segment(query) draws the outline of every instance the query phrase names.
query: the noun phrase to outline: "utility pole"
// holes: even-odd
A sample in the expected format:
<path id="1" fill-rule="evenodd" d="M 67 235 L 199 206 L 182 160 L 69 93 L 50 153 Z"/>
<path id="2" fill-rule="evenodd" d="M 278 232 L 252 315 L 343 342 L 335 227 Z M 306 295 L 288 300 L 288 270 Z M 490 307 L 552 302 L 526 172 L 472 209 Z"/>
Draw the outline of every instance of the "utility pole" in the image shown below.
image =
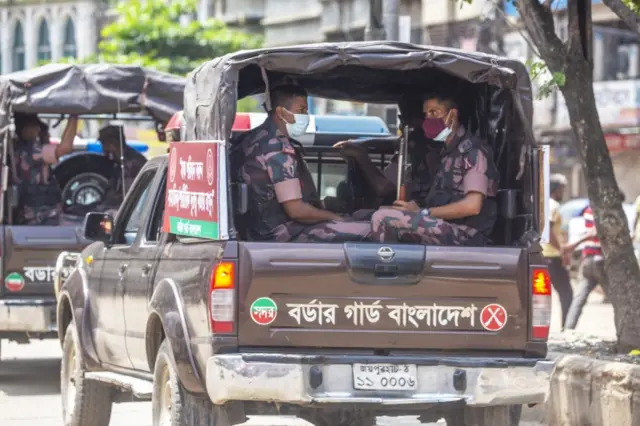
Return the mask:
<path id="1" fill-rule="evenodd" d="M 386 40 L 386 34 L 383 21 L 383 0 L 369 0 L 369 20 L 365 30 L 365 41 L 382 40 Z"/>
<path id="2" fill-rule="evenodd" d="M 399 40 L 399 16 L 400 0 L 369 0 L 370 9 L 369 10 L 369 21 L 365 30 L 365 41 L 382 40 Z M 366 104 L 365 107 L 365 114 L 378 116 L 387 122 L 387 110 L 383 106 Z"/>
<path id="3" fill-rule="evenodd" d="M 384 0 L 383 9 L 383 22 L 386 32 L 386 40 L 397 41 L 399 40 L 399 18 L 400 0 Z"/>

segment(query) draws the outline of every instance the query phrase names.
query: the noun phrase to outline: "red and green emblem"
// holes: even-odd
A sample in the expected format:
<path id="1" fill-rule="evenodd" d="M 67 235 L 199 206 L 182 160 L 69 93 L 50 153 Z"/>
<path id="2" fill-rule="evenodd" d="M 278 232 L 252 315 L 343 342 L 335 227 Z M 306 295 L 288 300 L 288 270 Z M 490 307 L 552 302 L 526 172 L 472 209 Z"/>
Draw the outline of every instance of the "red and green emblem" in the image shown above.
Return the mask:
<path id="1" fill-rule="evenodd" d="M 21 291 L 24 287 L 25 283 L 23 276 L 18 273 L 14 272 L 8 275 L 5 279 L 5 286 L 9 291 L 13 292 L 17 292 Z"/>
<path id="2" fill-rule="evenodd" d="M 268 325 L 274 322 L 277 316 L 278 308 L 276 303 L 270 298 L 266 297 L 261 298 L 257 299 L 252 303 L 250 310 L 250 314 L 252 319 L 256 324 L 261 325 Z"/>

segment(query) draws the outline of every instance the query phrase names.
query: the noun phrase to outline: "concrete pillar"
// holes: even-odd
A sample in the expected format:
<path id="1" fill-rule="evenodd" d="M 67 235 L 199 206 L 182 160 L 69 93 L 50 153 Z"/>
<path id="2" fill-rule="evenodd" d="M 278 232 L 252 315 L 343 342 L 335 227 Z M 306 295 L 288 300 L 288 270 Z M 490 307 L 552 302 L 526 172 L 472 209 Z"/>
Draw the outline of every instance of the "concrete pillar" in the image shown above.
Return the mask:
<path id="1" fill-rule="evenodd" d="M 38 25 L 35 14 L 36 10 L 35 7 L 25 7 L 25 13 L 24 26 L 23 26 L 25 45 L 25 58 L 26 70 L 36 66 L 37 66 L 37 47 Z"/>
<path id="2" fill-rule="evenodd" d="M 9 19 L 9 13 L 7 9 L 0 10 L 0 50 L 1 56 L 0 73 L 9 73 L 11 70 L 11 58 L 12 50 L 11 52 L 12 39 L 11 32 L 13 27 Z"/>
<path id="3" fill-rule="evenodd" d="M 49 23 L 50 37 L 52 62 L 58 62 L 62 56 L 64 33 L 64 28 L 66 21 L 63 5 L 59 7 L 53 7 L 51 11 L 51 19 L 47 22 Z"/>

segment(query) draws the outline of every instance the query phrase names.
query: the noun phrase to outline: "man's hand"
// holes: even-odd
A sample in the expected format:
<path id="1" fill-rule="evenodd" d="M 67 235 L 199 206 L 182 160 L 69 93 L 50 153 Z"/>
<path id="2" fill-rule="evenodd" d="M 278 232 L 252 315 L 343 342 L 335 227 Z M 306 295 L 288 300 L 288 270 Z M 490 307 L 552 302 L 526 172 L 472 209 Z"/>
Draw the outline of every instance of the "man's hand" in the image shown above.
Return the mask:
<path id="1" fill-rule="evenodd" d="M 342 141 L 333 145 L 334 148 L 340 148 L 340 152 L 342 156 L 346 157 L 359 158 L 368 158 L 369 155 L 367 149 L 363 146 L 359 144 L 354 143 L 350 141 Z"/>
<path id="2" fill-rule="evenodd" d="M 408 202 L 400 200 L 396 200 L 393 204 L 393 208 L 400 211 L 412 213 L 416 213 L 420 212 L 421 208 L 419 207 L 415 201 L 410 201 Z"/>

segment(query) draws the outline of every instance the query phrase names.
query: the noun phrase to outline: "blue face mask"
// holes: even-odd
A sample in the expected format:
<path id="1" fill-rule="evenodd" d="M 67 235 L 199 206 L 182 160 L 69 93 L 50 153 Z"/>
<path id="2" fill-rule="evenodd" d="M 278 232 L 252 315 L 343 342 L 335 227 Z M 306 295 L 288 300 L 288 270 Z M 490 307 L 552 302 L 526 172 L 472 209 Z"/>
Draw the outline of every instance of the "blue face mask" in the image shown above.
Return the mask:
<path id="1" fill-rule="evenodd" d="M 285 110 L 294 116 L 295 122 L 293 123 L 288 123 L 283 117 L 283 121 L 285 121 L 286 128 L 289 136 L 293 138 L 301 136 L 305 134 L 310 121 L 309 115 L 305 114 L 294 114 L 289 111 L 285 109 Z"/>

